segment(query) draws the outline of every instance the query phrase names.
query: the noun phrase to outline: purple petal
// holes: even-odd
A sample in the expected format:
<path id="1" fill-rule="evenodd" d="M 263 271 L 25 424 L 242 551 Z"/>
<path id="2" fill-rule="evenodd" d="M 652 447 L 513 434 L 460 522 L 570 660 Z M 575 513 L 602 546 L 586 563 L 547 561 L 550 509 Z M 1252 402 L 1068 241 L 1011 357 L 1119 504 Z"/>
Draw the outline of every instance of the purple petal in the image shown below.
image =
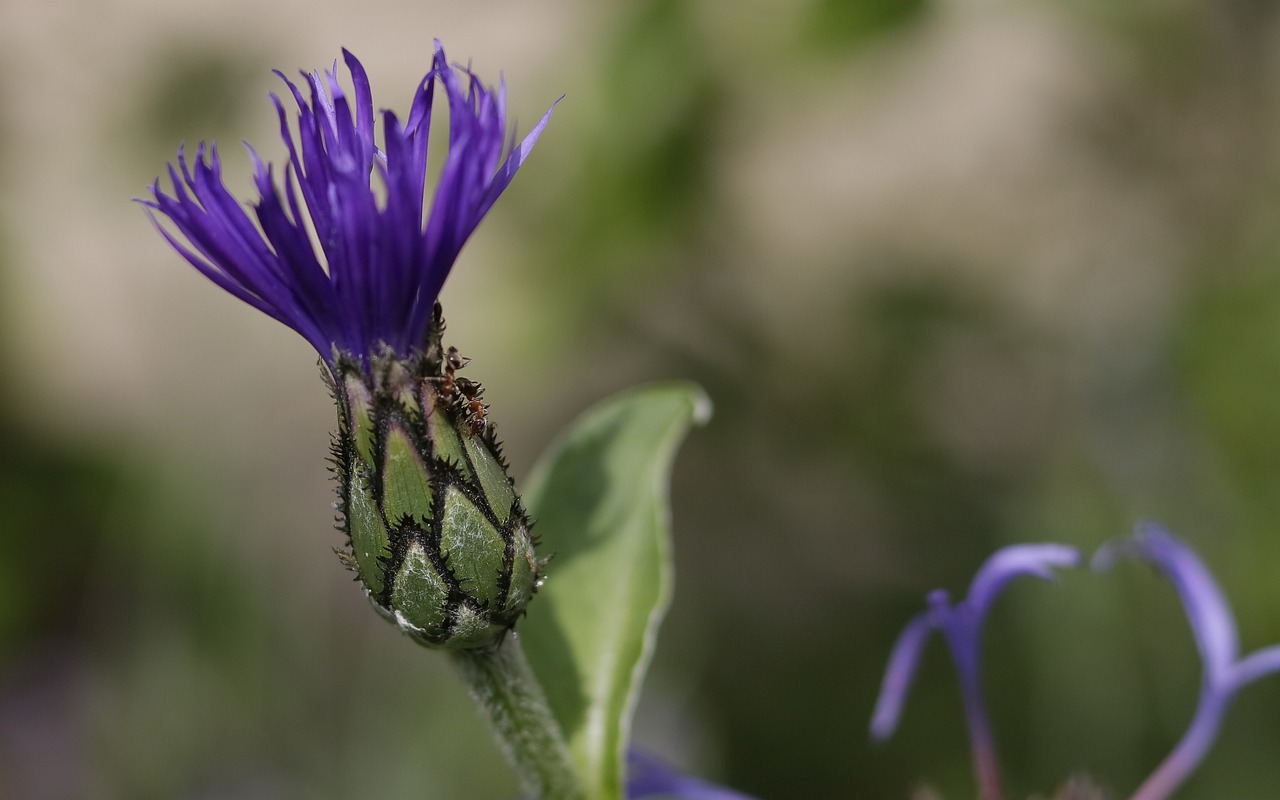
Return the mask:
<path id="1" fill-rule="evenodd" d="M 1052 568 L 1078 566 L 1082 559 L 1077 549 L 1055 543 L 1006 546 L 988 558 L 971 582 L 969 596 L 953 606 L 945 590 L 935 590 L 928 595 L 928 610 L 910 621 L 894 646 L 871 723 L 872 740 L 884 740 L 896 729 L 907 692 L 911 686 L 929 630 L 940 629 L 943 633 L 957 671 L 973 754 L 979 797 L 983 800 L 996 800 L 1002 793 L 994 740 L 982 699 L 980 665 L 982 628 L 991 606 L 1008 583 L 1017 577 L 1028 576 L 1051 580 L 1056 577 Z"/>
<path id="2" fill-rule="evenodd" d="M 559 102 L 565 98 L 563 94 L 552 105 L 540 120 L 518 145 L 512 148 L 506 160 L 490 185 L 480 206 L 480 214 L 486 213 L 513 179 L 517 171 L 531 153 L 539 137 L 549 122 L 552 114 Z"/>
<path id="3" fill-rule="evenodd" d="M 1231 676 L 1231 687 L 1233 691 L 1261 678 L 1274 673 L 1280 672 L 1280 645 L 1274 645 L 1253 653 L 1235 664 Z"/>
<path id="4" fill-rule="evenodd" d="M 331 70 L 303 73 L 306 91 L 277 71 L 298 110 L 292 127 L 282 99 L 271 94 L 288 159 L 277 187 L 272 168 L 249 149 L 259 198 L 249 214 L 224 185 L 217 150 L 201 147 L 190 165 L 180 150 L 177 167 L 169 170 L 171 193 L 155 185 L 144 204 L 152 215 L 168 217 L 171 229 L 156 224 L 163 237 L 189 262 L 225 290 L 301 333 L 327 361 L 344 352 L 361 360 L 384 345 L 403 355 L 423 343 L 436 298 L 463 245 L 528 155 L 551 112 L 517 148 L 508 133 L 503 89 L 487 87 L 469 71 L 450 68 L 438 41 L 431 70 L 417 88 L 405 126 L 389 112 L 383 116 L 385 151 L 375 147 L 372 91 L 363 65 L 346 49 L 342 55 L 355 91 L 349 94 L 339 85 L 336 60 Z M 424 207 L 433 88 L 437 80 L 444 87 L 449 105 L 449 143 L 431 209 Z M 384 181 L 386 192 L 375 191 L 372 180 Z"/>
<path id="5" fill-rule="evenodd" d="M 1039 578 L 1052 581 L 1056 579 L 1053 568 L 1079 567 L 1082 563 L 1082 557 L 1078 550 L 1069 546 L 1054 544 L 1026 544 L 1005 547 L 993 554 L 982 566 L 971 583 L 966 600 L 980 624 L 999 595 L 1013 578 L 1025 576 Z"/>
<path id="6" fill-rule="evenodd" d="M 1199 699 L 1193 720 L 1176 747 L 1134 794 L 1132 800 L 1164 800 L 1172 795 L 1198 767 L 1213 745 L 1225 714 L 1236 692 L 1248 683 L 1280 670 L 1280 646 L 1267 647 L 1238 662 L 1238 634 L 1233 614 L 1221 588 L 1195 552 L 1156 523 L 1139 523 L 1133 537 L 1105 545 L 1094 557 L 1094 569 L 1107 569 L 1121 556 L 1137 557 L 1151 564 L 1174 585 L 1185 611 L 1203 663 L 1204 675 Z"/>
<path id="7" fill-rule="evenodd" d="M 982 705 L 978 696 L 981 631 L 991 605 L 1009 582 L 1018 577 L 1027 576 L 1051 580 L 1055 578 L 1053 567 L 1077 567 L 1083 559 L 1075 548 L 1056 544 L 1010 545 L 996 552 L 982 566 L 971 583 L 968 597 L 953 607 L 945 591 L 937 590 L 929 594 L 929 610 L 910 621 L 896 642 L 887 668 L 871 723 L 872 739 L 886 739 L 896 727 L 906 695 L 913 680 L 924 644 L 931 628 L 943 631 L 960 676 L 967 706 L 977 715 Z"/>
<path id="8" fill-rule="evenodd" d="M 1133 794 L 1130 800 L 1166 800 L 1190 777 L 1211 748 L 1230 700 L 1230 694 L 1219 687 L 1212 687 L 1205 684 L 1194 718 L 1181 740 L 1170 754 Z"/>
<path id="9" fill-rule="evenodd" d="M 1196 553 L 1154 522 L 1139 523 L 1133 538 L 1105 545 L 1094 557 L 1094 568 L 1100 570 L 1109 568 L 1119 556 L 1137 557 L 1153 565 L 1175 588 L 1183 605 L 1206 671 L 1206 677 L 1211 683 L 1224 679 L 1238 655 L 1238 634 L 1233 614 L 1219 586 Z"/>
<path id="10" fill-rule="evenodd" d="M 626 797 L 630 800 L 641 800 L 645 798 L 678 798 L 682 800 L 753 800 L 749 796 L 693 778 L 679 774 L 652 756 L 633 750 L 628 753 L 628 773 Z"/>
<path id="11" fill-rule="evenodd" d="M 870 733 L 872 740 L 877 742 L 887 740 L 896 729 L 907 694 L 914 680 L 925 644 L 934 627 L 930 612 L 923 612 L 912 619 L 901 632 L 892 650 L 870 725 Z"/>

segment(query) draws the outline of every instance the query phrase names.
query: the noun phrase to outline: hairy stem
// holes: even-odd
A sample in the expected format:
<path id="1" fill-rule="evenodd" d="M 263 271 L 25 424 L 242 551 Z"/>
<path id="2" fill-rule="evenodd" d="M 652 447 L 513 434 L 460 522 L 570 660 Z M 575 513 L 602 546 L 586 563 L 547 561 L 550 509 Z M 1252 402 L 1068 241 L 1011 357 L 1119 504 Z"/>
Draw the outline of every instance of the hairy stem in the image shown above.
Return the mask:
<path id="1" fill-rule="evenodd" d="M 475 700 L 488 719 L 494 734 L 507 759 L 518 774 L 522 789 L 532 800 L 586 800 L 561 731 L 547 703 L 543 690 L 528 665 L 516 634 L 510 633 L 494 649 L 455 651 L 453 657 Z"/>

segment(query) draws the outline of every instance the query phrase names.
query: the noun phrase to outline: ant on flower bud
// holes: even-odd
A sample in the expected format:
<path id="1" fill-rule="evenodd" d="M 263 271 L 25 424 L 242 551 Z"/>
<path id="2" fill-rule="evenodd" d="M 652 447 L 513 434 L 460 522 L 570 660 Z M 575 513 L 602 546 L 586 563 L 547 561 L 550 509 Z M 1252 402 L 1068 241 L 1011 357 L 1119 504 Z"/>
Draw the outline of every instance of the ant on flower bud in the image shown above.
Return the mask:
<path id="1" fill-rule="evenodd" d="M 483 395 L 484 391 L 484 387 L 479 383 L 466 378 L 459 377 L 455 379 L 455 388 L 468 400 L 473 400 Z"/>
<path id="2" fill-rule="evenodd" d="M 463 405 L 468 415 L 466 421 L 472 434 L 479 435 L 483 433 L 488 426 L 488 422 L 486 414 L 490 404 L 483 403 L 478 397 L 467 401 Z"/>
<path id="3" fill-rule="evenodd" d="M 456 372 L 471 363 L 471 359 L 461 355 L 457 348 L 451 346 L 446 351 L 442 360 L 443 375 L 426 379 L 436 384 L 441 398 L 460 415 L 464 415 L 467 426 L 472 435 L 481 435 L 488 427 L 487 412 L 489 406 L 480 399 L 485 391 L 483 385 L 476 381 L 457 376 Z"/>
<path id="4" fill-rule="evenodd" d="M 451 376 L 454 371 L 462 369 L 470 363 L 472 359 L 462 356 L 456 348 L 451 346 L 447 350 L 445 358 L 445 365 L 446 373 Z"/>

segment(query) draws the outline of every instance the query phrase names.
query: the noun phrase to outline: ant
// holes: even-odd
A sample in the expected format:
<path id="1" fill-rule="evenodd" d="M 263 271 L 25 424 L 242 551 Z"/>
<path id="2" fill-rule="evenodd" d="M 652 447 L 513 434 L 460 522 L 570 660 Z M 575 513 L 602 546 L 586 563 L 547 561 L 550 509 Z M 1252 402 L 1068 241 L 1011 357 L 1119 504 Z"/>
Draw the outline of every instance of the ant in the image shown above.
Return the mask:
<path id="1" fill-rule="evenodd" d="M 490 406 L 479 399 L 475 398 L 467 401 L 463 405 L 468 415 L 466 419 L 470 432 L 474 436 L 482 434 L 486 429 L 488 425 L 487 412 Z"/>
<path id="2" fill-rule="evenodd" d="M 489 405 L 481 400 L 485 388 L 479 383 L 463 377 L 456 376 L 456 372 L 469 364 L 472 360 L 461 355 L 456 347 L 448 347 L 443 360 L 443 375 L 426 379 L 438 385 L 441 398 L 458 412 L 466 415 L 465 420 L 472 435 L 479 435 L 485 431 L 488 425 L 487 412 Z"/>

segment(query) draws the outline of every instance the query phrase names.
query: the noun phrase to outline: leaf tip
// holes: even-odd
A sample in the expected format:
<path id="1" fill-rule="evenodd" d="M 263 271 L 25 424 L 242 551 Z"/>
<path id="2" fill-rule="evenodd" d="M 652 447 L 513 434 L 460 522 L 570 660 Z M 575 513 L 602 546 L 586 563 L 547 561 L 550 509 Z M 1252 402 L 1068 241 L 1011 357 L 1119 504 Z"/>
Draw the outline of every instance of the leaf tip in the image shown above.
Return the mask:
<path id="1" fill-rule="evenodd" d="M 691 422 L 699 427 L 707 425 L 713 416 L 714 404 L 710 397 L 700 385 L 689 383 L 688 388 L 693 407 Z"/>

